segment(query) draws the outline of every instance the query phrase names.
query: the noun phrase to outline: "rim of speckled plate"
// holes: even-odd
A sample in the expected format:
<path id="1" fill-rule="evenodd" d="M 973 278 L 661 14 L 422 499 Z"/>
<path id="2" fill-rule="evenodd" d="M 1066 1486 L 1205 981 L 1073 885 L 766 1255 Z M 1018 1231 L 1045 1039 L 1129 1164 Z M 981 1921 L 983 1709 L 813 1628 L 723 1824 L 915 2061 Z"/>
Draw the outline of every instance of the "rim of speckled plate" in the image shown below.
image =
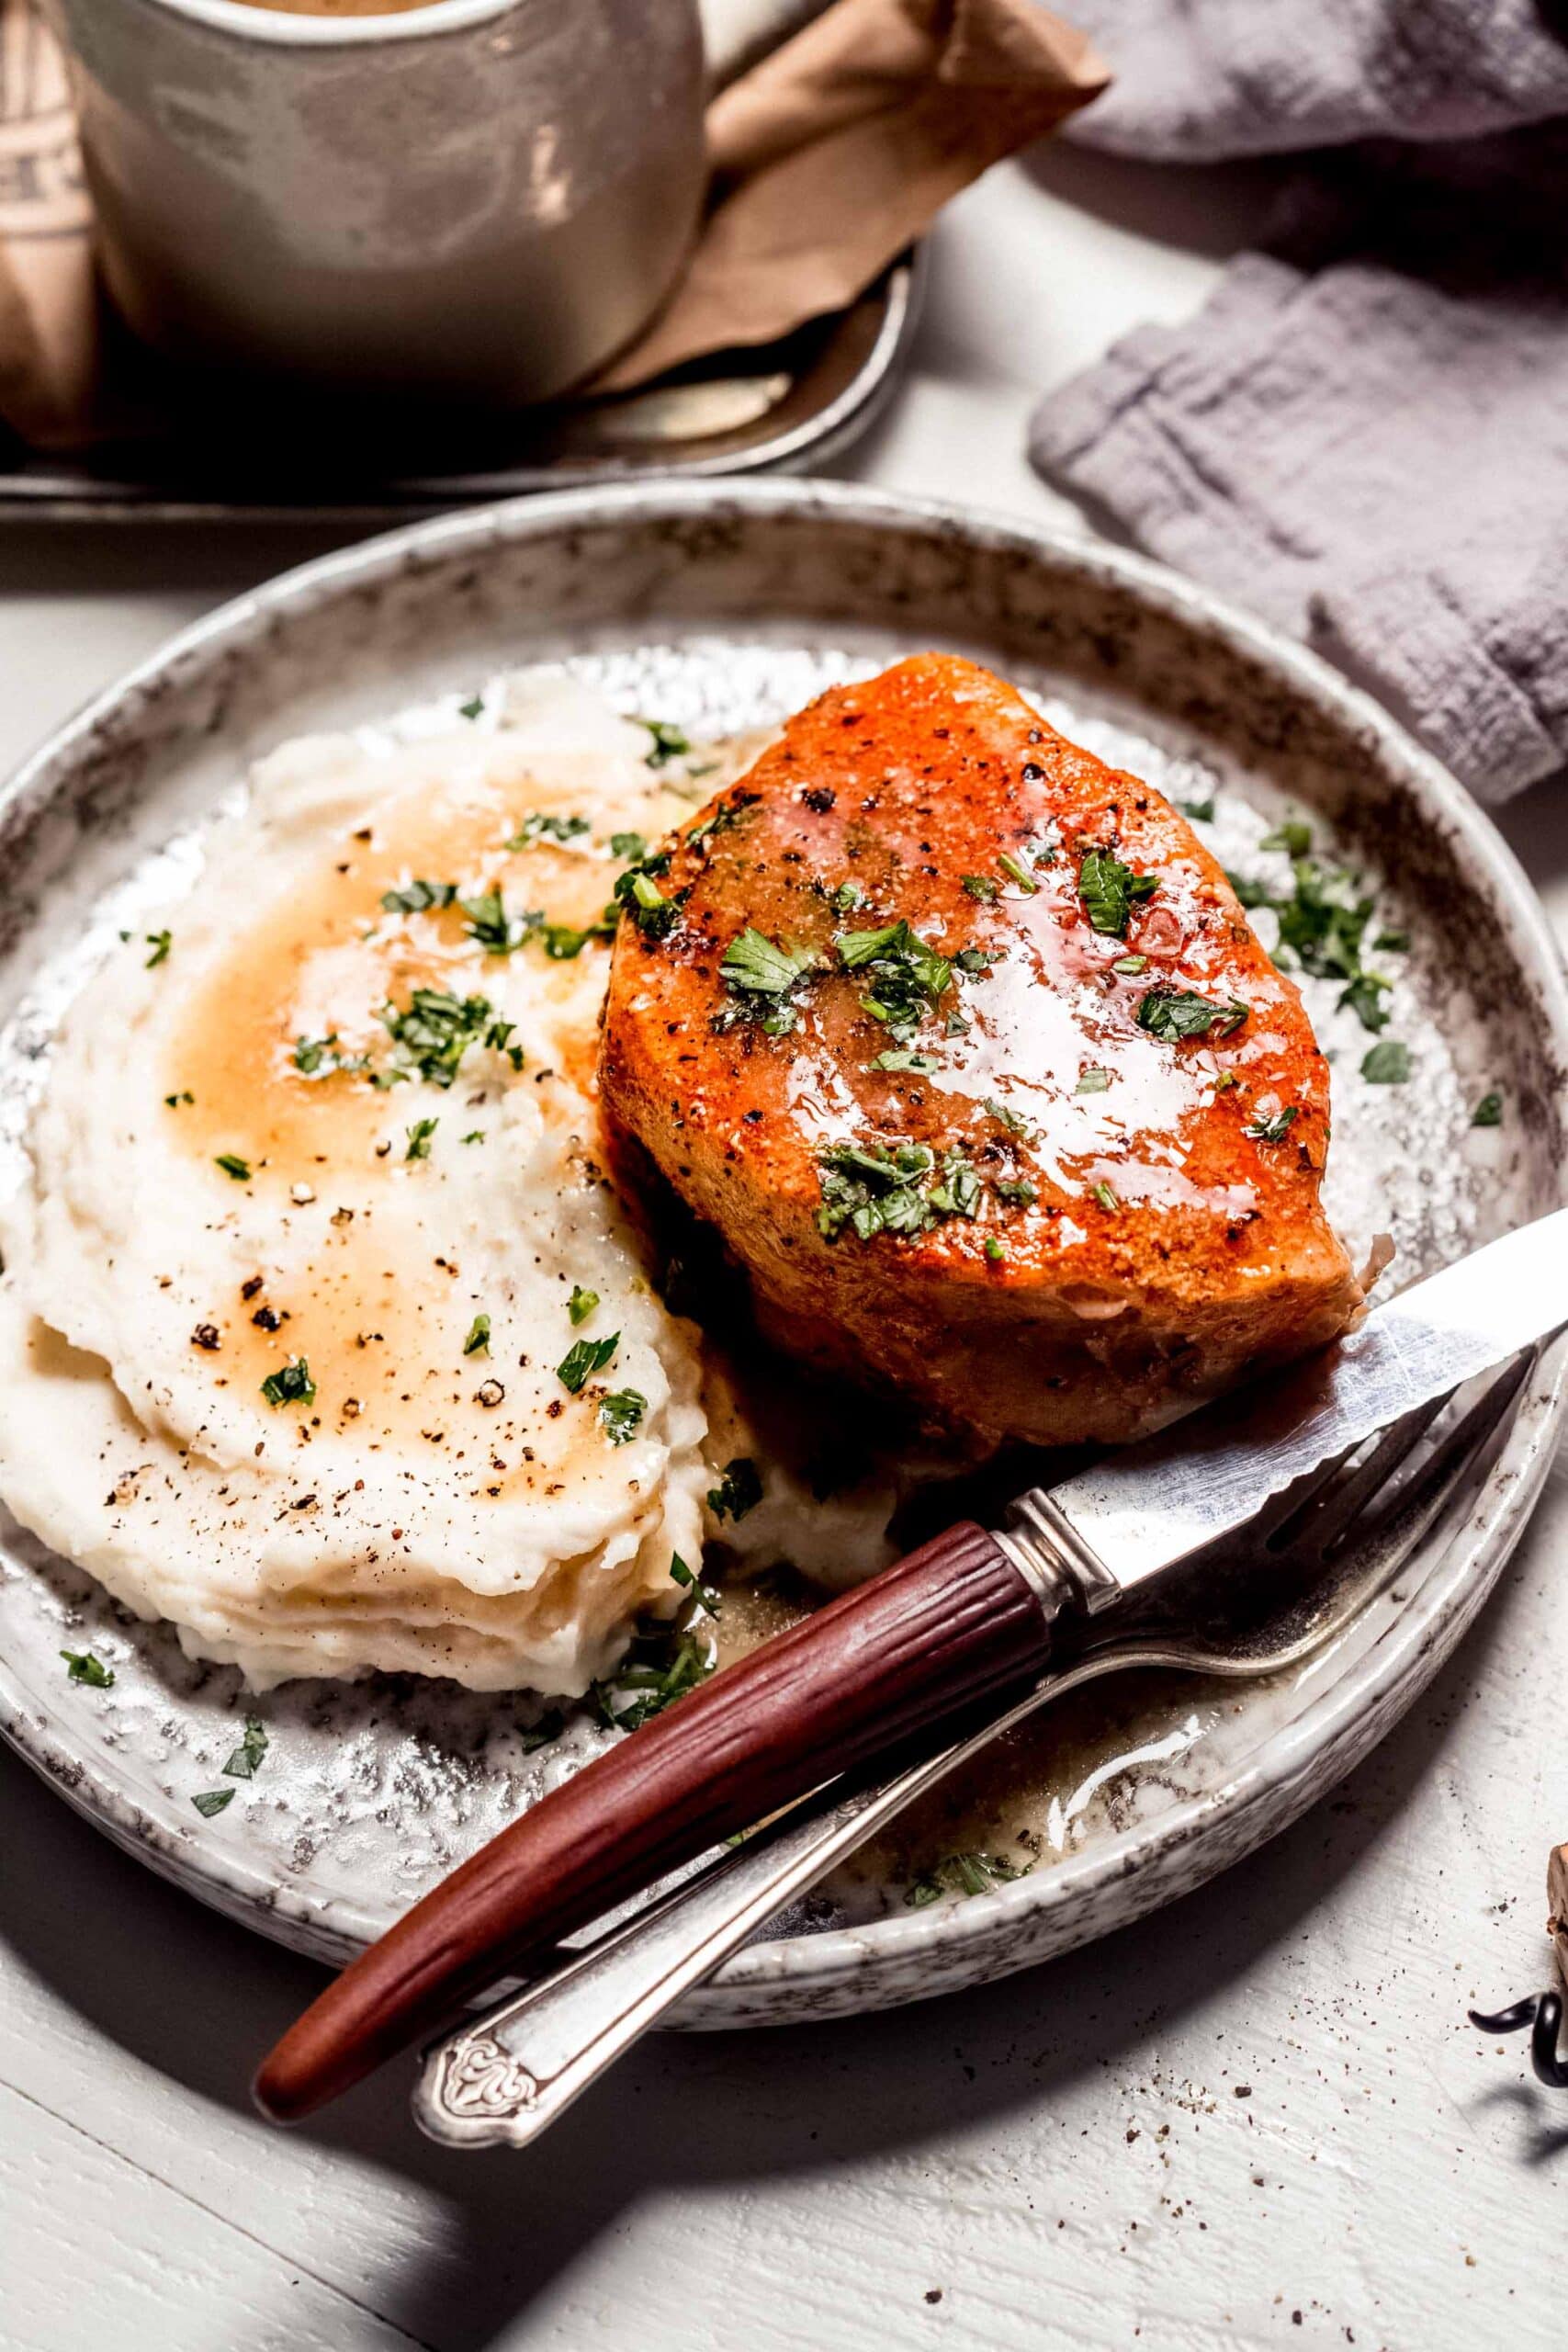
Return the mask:
<path id="1" fill-rule="evenodd" d="M 1382 707 L 1303 647 L 1161 566 L 1111 546 L 935 501 L 827 481 L 620 484 L 530 496 L 410 525 L 292 568 L 181 630 L 58 728 L 0 789 L 0 805 L 59 791 L 98 729 L 130 703 L 154 709 L 164 679 L 244 659 L 282 612 L 309 612 L 408 568 L 634 518 L 782 517 L 906 534 L 949 533 L 979 551 L 1044 560 L 1119 590 L 1273 672 L 1284 687 L 1373 746 L 1379 761 L 1464 848 L 1474 879 L 1533 989 L 1547 1046 L 1556 1051 L 1555 1095 L 1568 1115 L 1568 977 L 1539 898 L 1509 848 L 1467 792 Z M 772 1991 L 784 1991 L 781 2013 L 796 2018 L 815 1990 L 829 2013 L 851 2005 L 832 1996 L 892 1966 L 916 1974 L 921 1955 L 942 1953 L 930 1991 L 961 1983 L 965 1949 L 1018 1933 L 1019 1956 L 987 1955 L 987 1976 L 1051 1955 L 1031 1950 L 1034 1917 L 1123 1887 L 1105 1931 L 1209 1876 L 1202 1866 L 1172 1867 L 1183 1849 L 1224 1822 L 1234 1830 L 1213 1870 L 1238 1860 L 1351 1770 L 1448 1656 L 1488 1596 L 1521 1532 L 1543 1481 L 1568 1397 L 1568 1342 L 1552 1349 L 1517 1411 L 1504 1448 L 1461 1526 L 1445 1534 L 1411 1597 L 1361 1659 L 1278 1729 L 1222 1785 L 1021 1880 L 964 1901 L 745 1947 L 680 2007 L 679 2023 L 764 2023 Z M 334 1935 L 367 1941 L 382 1928 L 358 1904 L 284 1885 L 239 1856 L 209 1845 L 195 1853 L 172 1804 L 134 1803 L 60 1738 L 0 1660 L 0 1733 L 115 1841 L 212 1904 L 275 1936 L 295 1925 L 319 1937 L 329 1908 Z M 1134 1875 L 1147 1880 L 1146 1902 L 1131 1893 Z M 918 1998 L 918 1983 L 883 1997 Z"/>

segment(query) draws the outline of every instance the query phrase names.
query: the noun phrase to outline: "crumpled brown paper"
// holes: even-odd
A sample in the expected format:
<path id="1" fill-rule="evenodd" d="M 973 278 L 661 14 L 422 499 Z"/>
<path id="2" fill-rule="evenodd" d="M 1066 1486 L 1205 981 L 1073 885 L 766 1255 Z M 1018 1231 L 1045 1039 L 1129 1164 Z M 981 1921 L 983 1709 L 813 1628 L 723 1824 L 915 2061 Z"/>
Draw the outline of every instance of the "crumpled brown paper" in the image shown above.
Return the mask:
<path id="1" fill-rule="evenodd" d="M 622 390 L 713 350 L 767 343 L 853 300 L 959 191 L 1003 157 L 1051 130 L 1105 87 L 1110 75 L 1083 36 L 1032 0 L 841 0 L 714 100 L 706 115 L 715 197 L 687 274 L 652 328 L 594 386 Z"/>
<path id="2" fill-rule="evenodd" d="M 1050 130 L 1103 88 L 1109 76 L 1084 37 L 1032 0 L 836 0 L 826 13 L 714 99 L 706 120 L 716 177 L 705 223 L 684 277 L 650 329 L 592 388 L 619 392 L 716 351 L 767 344 L 852 300 L 929 224 L 946 201 L 1000 158 Z M 0 0 L 0 416 L 32 446 L 60 450 L 158 428 L 158 371 L 103 312 L 91 262 L 91 219 L 60 54 L 29 0 Z"/>

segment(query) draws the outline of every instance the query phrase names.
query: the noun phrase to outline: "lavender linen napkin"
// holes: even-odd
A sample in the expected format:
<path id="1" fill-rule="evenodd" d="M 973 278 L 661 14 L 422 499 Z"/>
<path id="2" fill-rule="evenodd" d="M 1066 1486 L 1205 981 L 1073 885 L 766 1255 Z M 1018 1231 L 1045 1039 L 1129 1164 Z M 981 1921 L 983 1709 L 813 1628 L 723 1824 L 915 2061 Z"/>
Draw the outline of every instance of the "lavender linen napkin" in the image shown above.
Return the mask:
<path id="1" fill-rule="evenodd" d="M 1457 76 L 1445 67 L 1427 119 L 1444 143 L 1373 142 L 1319 158 L 1292 193 L 1266 247 L 1235 262 L 1205 308 L 1184 326 L 1140 329 L 1036 411 L 1030 447 L 1038 468 L 1151 550 L 1304 636 L 1390 704 L 1481 797 L 1498 800 L 1568 763 L 1568 119 L 1477 140 L 1449 141 Z M 1339 0 L 1332 6 L 1289 13 L 1314 28 L 1319 49 L 1353 29 L 1361 60 L 1372 18 L 1402 41 L 1438 23 L 1451 36 L 1471 17 L 1512 23 L 1522 47 L 1487 50 L 1472 88 L 1527 113 L 1526 90 L 1543 107 L 1551 74 L 1568 116 L 1568 59 L 1507 1 L 1494 9 Z M 1235 17 L 1229 0 L 1148 0 L 1135 12 L 1139 42 L 1155 24 L 1218 35 Z M 1096 0 L 1080 13 L 1111 52 L 1129 13 Z M 1261 68 L 1250 85 L 1257 147 L 1276 99 Z M 1132 142 L 1125 106 L 1114 143 Z M 1275 62 L 1299 52 L 1293 34 Z M 1235 76 L 1219 93 L 1232 106 Z"/>
<path id="2" fill-rule="evenodd" d="M 1079 0 L 1071 14 L 1114 70 L 1114 85 L 1073 134 L 1079 141 L 1148 160 L 1195 161 L 1313 148 L 1381 135 L 1432 141 L 1468 138 L 1568 112 L 1568 7 L 1562 0 Z"/>

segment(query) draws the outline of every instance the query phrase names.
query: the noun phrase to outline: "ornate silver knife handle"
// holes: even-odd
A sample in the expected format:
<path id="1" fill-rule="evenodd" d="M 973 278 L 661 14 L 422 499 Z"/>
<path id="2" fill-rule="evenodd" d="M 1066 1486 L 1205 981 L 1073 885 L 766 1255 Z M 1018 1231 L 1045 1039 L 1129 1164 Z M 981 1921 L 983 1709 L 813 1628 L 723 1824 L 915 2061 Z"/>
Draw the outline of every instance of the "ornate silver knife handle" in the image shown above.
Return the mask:
<path id="1" fill-rule="evenodd" d="M 755 1931 L 927 1789 L 1055 1696 L 1124 1663 L 1122 1655 L 1105 1655 L 1042 1682 L 998 1718 L 879 1785 L 834 1800 L 808 1799 L 777 1824 L 723 1852 L 554 1973 L 479 2014 L 428 2051 L 412 2098 L 414 2118 L 428 2134 L 451 2145 L 528 2144 L 690 1988 L 710 1974 Z"/>

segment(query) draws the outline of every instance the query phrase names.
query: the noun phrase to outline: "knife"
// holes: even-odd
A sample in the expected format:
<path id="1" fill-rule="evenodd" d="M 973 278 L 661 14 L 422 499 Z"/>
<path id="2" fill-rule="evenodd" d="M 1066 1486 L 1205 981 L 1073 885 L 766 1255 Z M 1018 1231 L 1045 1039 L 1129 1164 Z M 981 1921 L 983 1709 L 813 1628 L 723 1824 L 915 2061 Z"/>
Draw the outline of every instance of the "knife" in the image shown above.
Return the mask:
<path id="1" fill-rule="evenodd" d="M 444 1881 L 335 1980 L 264 2059 L 253 2089 L 261 2112 L 277 2122 L 299 2120 L 548 1948 L 721 1843 L 866 1762 L 1021 1691 L 1069 1657 L 1093 1621 L 1136 1610 L 1174 1567 L 1245 1527 L 1274 1496 L 1389 1424 L 1568 1323 L 1568 1210 L 1557 1211 L 1400 1293 L 1332 1347 L 1052 1487 L 1021 1495 L 996 1532 L 964 1521 L 732 1665 L 558 1787 Z"/>

